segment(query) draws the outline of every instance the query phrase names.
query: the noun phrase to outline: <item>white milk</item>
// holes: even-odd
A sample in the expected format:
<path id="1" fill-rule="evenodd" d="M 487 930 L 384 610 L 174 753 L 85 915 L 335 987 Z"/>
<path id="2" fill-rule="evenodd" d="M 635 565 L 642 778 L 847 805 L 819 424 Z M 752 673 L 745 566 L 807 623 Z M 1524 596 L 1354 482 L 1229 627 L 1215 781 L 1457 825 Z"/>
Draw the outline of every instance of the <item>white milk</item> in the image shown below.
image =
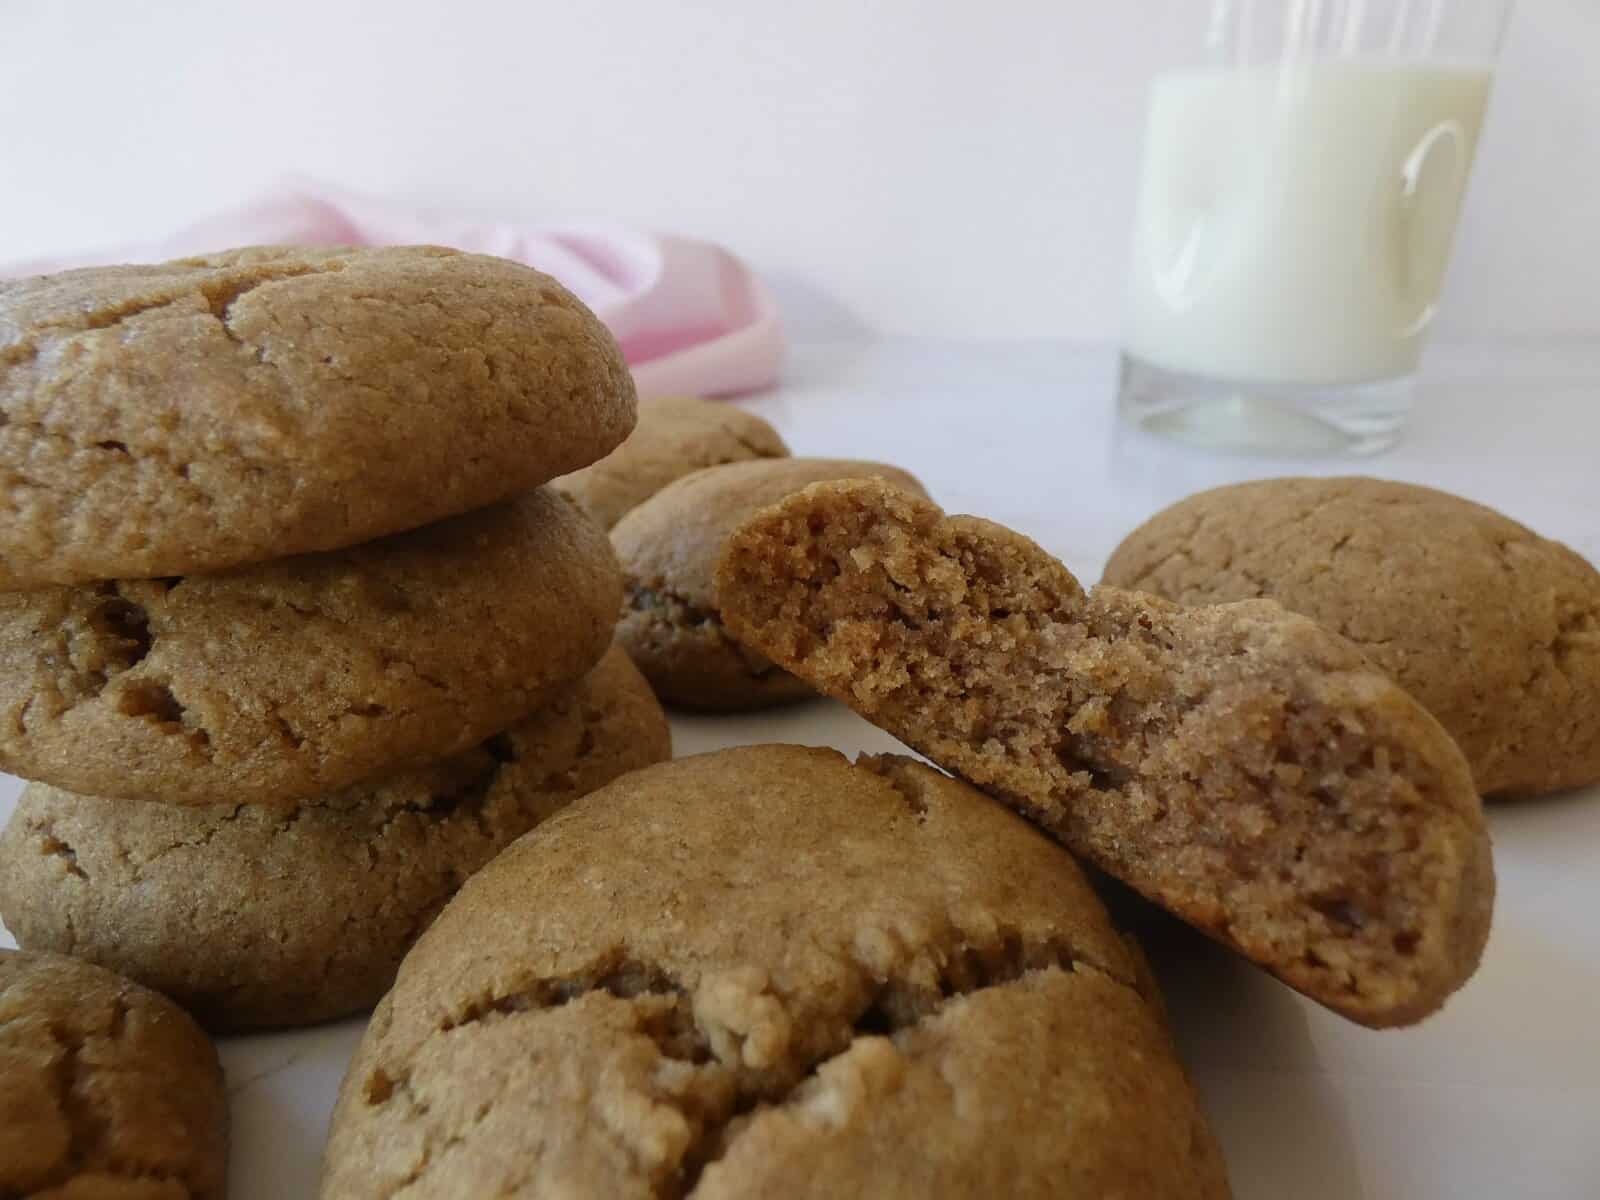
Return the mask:
<path id="1" fill-rule="evenodd" d="M 1413 371 L 1434 309 L 1490 84 L 1488 69 L 1432 65 L 1315 63 L 1244 71 L 1206 70 L 1177 72 L 1158 79 L 1152 91 L 1136 224 L 1127 349 L 1139 358 L 1171 370 L 1236 380 L 1312 384 L 1382 379 Z"/>

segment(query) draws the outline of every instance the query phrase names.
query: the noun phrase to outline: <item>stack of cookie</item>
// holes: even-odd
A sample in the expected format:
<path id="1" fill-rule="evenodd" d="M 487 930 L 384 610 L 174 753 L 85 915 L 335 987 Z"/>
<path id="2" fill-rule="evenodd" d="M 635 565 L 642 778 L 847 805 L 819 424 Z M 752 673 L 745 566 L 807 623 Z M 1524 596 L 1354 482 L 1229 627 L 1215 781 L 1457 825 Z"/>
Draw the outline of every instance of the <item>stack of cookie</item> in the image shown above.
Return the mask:
<path id="1" fill-rule="evenodd" d="M 356 1011 L 381 996 L 406 948 L 469 873 L 570 798 L 669 753 L 666 723 L 642 678 L 611 642 L 623 591 L 606 532 L 544 483 L 606 456 L 632 429 L 636 408 L 630 376 L 608 332 L 549 277 L 505 261 L 434 248 L 327 251 L 260 248 L 156 266 L 99 269 L 15 282 L 0 298 L 0 768 L 33 779 L 0 843 L 0 915 L 25 949 L 66 951 L 121 971 L 175 998 L 213 1029 L 296 1024 Z"/>

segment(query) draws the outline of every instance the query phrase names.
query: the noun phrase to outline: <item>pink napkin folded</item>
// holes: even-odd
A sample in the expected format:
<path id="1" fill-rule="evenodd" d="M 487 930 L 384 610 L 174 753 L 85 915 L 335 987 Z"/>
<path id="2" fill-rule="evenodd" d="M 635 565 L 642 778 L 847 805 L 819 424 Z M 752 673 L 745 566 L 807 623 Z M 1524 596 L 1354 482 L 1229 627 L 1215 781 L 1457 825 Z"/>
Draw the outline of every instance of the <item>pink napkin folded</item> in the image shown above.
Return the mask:
<path id="1" fill-rule="evenodd" d="M 0 279 L 115 262 L 157 261 L 247 244 L 366 245 L 429 243 L 504 257 L 533 266 L 557 278 L 594 310 L 615 335 L 631 367 L 642 399 L 671 395 L 719 395 L 746 392 L 775 382 L 785 344 L 775 304 L 751 270 L 731 253 L 711 243 L 603 224 L 537 228 L 413 210 L 308 183 L 278 188 L 235 209 L 208 217 L 158 242 L 54 260 L 15 263 L 0 267 Z"/>

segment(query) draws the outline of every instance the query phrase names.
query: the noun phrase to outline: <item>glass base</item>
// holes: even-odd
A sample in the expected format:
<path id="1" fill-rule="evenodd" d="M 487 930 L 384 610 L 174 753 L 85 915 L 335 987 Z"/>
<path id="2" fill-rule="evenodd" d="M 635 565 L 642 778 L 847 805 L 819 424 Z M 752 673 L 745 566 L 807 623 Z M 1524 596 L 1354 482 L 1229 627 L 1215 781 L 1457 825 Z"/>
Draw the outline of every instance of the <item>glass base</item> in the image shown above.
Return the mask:
<path id="1" fill-rule="evenodd" d="M 1126 353 L 1122 355 L 1117 407 L 1123 420 L 1140 430 L 1208 449 L 1281 456 L 1371 455 L 1391 447 L 1398 440 L 1411 407 L 1414 375 L 1358 384 L 1307 387 L 1233 381 L 1170 371 Z"/>

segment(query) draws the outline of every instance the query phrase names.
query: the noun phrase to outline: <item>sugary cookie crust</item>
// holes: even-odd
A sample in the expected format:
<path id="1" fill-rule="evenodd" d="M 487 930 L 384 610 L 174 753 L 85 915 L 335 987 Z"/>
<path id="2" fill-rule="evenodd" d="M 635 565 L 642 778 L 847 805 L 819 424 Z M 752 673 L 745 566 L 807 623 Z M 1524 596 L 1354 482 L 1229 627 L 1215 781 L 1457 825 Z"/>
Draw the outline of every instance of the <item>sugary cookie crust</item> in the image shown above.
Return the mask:
<path id="1" fill-rule="evenodd" d="M 785 1194 L 1226 1196 L 1219 1155 L 1131 957 L 1068 856 L 959 782 L 905 759 L 865 759 L 855 768 L 833 751 L 765 745 L 692 758 L 638 772 L 574 804 L 474 877 L 409 956 L 353 1062 L 335 1115 L 323 1183 L 324 1198 L 557 1192 L 648 1197 Z"/>
<path id="2" fill-rule="evenodd" d="M 96 268 L 0 283 L 0 589 L 188 574 L 354 544 L 505 499 L 605 456 L 633 427 L 636 401 L 631 376 L 608 330 L 567 291 L 546 275 L 504 260 L 434 247 L 328 250 L 267 246 L 157 265 Z"/>
<path id="3" fill-rule="evenodd" d="M 223 574 L 0 594 L 0 769 L 86 794 L 194 805 L 229 801 L 282 806 L 391 770 L 457 753 L 532 712 L 558 688 L 584 674 L 607 648 L 621 595 L 617 564 L 603 532 L 562 497 L 544 488 L 506 503 L 357 547 L 245 567 Z"/>
<path id="4" fill-rule="evenodd" d="M 65 957 L 0 949 L 0 1195 L 92 1200 L 224 1200 L 226 1175 L 228 1115 L 222 1072 L 214 1048 L 190 1018 L 166 998 L 90 964 Z"/>
<path id="5" fill-rule="evenodd" d="M 668 725 L 647 685 L 620 649 L 614 648 L 588 676 L 528 719 L 454 759 L 362 785 L 282 811 L 237 804 L 191 807 L 109 801 L 30 784 L 0 839 L 0 915 L 24 948 L 76 953 L 172 996 L 213 1031 L 305 1024 L 369 1008 L 388 990 L 404 952 L 462 882 L 504 847 L 577 797 L 628 771 L 670 757 Z"/>

